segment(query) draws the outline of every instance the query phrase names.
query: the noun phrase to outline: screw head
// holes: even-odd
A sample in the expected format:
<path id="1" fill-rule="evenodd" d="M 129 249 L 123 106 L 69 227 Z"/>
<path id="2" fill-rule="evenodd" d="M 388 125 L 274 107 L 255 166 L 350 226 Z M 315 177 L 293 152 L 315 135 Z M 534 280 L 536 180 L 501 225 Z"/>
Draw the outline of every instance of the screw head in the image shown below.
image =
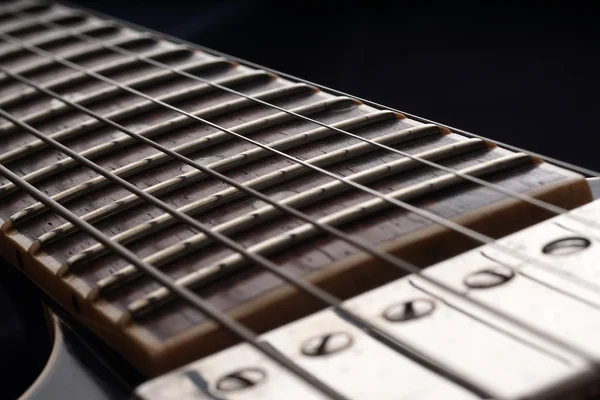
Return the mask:
<path id="1" fill-rule="evenodd" d="M 560 256 L 573 254 L 581 251 L 585 249 L 591 245 L 590 240 L 582 237 L 569 237 L 565 238 L 559 239 L 549 243 L 543 247 L 543 253 L 546 254 L 556 256 Z"/>
<path id="2" fill-rule="evenodd" d="M 464 278 L 464 284 L 470 288 L 477 289 L 489 288 L 501 285 L 512 279 L 515 275 L 513 270 L 504 266 L 497 266 L 493 267 L 487 268 L 471 273 Z"/>
<path id="3" fill-rule="evenodd" d="M 324 356 L 333 354 L 341 351 L 349 347 L 352 343 L 352 338 L 348 333 L 342 332 L 334 332 L 313 337 L 305 341 L 301 346 L 301 350 L 304 355 L 317 357 L 318 356 Z"/>
<path id="4" fill-rule="evenodd" d="M 254 367 L 249 367 L 240 369 L 230 373 L 220 378 L 216 384 L 216 389 L 220 391 L 227 392 L 237 391 L 253 387 L 265 380 L 266 374 L 262 369 Z"/>
<path id="5" fill-rule="evenodd" d="M 386 308 L 383 313 L 384 318 L 391 322 L 404 322 L 421 318 L 431 314 L 435 308 L 435 301 L 428 299 L 415 299 L 407 301 L 395 303 Z"/>

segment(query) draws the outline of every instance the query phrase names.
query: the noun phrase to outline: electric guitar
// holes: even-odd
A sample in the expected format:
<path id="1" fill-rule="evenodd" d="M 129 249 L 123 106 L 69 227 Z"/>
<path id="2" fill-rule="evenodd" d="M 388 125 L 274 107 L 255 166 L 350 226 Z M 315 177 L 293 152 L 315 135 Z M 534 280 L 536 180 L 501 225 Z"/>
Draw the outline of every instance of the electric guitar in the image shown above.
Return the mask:
<path id="1" fill-rule="evenodd" d="M 23 0 L 0 5 L 0 255 L 11 264 L 16 296 L 41 297 L 53 347 L 44 371 L 22 397 L 26 399 L 70 398 L 205 399 L 591 399 L 599 393 L 600 274 L 596 272 L 600 226 L 600 203 L 594 200 L 594 173 L 362 100 L 170 38 L 63 5 Z"/>

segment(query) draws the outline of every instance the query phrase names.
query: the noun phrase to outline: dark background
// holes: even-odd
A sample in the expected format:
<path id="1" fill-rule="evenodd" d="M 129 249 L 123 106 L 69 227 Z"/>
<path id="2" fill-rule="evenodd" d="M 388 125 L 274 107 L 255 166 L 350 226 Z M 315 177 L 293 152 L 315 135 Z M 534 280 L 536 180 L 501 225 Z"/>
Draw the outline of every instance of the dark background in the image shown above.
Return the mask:
<path id="1" fill-rule="evenodd" d="M 526 2 L 377 1 L 317 2 L 290 3 L 265 1 L 227 2 L 180 1 L 152 2 L 104 0 L 96 2 L 78 1 L 82 5 L 245 59 L 361 97 L 501 141 L 581 165 L 600 170 L 600 162 L 596 150 L 599 70 L 599 14 L 591 2 L 564 1 Z"/>
<path id="2" fill-rule="evenodd" d="M 600 67 L 598 13 L 591 2 L 493 2 L 469 3 L 425 1 L 405 2 L 326 2 L 280 3 L 264 1 L 233 2 L 106 0 L 96 2 L 72 1 L 85 6 L 190 41 L 361 97 L 501 141 L 600 171 L 597 146 L 598 72 Z M 0 266 L 0 332 L 1 376 L 12 376 L 3 389 L 4 396 L 19 393 L 41 365 L 32 361 L 42 352 L 35 344 L 31 331 L 17 322 L 13 308 L 2 288 L 9 281 L 6 266 Z M 27 303 L 16 300 L 22 311 L 27 312 Z M 13 294 L 19 291 L 10 283 Z"/>

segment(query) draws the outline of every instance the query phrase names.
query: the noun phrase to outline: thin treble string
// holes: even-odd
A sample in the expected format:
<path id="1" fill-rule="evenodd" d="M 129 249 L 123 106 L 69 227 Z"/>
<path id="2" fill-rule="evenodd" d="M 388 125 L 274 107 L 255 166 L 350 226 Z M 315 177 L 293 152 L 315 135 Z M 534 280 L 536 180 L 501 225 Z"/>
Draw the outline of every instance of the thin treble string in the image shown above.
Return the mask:
<path id="1" fill-rule="evenodd" d="M 69 100 L 50 90 L 42 87 L 26 78 L 0 67 L 5 72 L 13 78 L 39 90 L 103 122 L 140 141 L 145 143 L 170 156 L 268 203 L 275 207 L 351 244 L 357 248 L 395 267 L 418 276 L 422 279 L 439 288 L 455 295 L 526 330 L 555 344 L 577 354 L 587 360 L 586 355 L 565 342 L 475 299 L 469 298 L 455 289 L 433 278 L 421 274 L 421 270 L 415 265 L 391 255 L 380 251 L 330 225 L 321 223 L 301 212 L 277 201 L 232 179 L 227 177 L 126 128 L 97 114 L 90 110 Z M 213 239 L 228 246 L 253 261 L 258 260 L 254 253 L 250 253 L 229 238 L 211 230 L 186 214 L 174 209 L 167 204 L 152 196 L 130 183 L 98 166 L 94 163 L 53 139 L 46 136 L 31 126 L 19 120 L 0 108 L 0 115 L 43 141 L 104 176 L 108 179 L 119 184 L 139 197 L 155 205 L 180 220 L 198 229 Z M 427 214 L 422 210 L 365 187 L 376 196 L 410 210 L 415 209 L 417 214 Z M 320 171 L 329 176 L 352 185 L 356 183 L 283 153 L 280 154 L 306 166 Z M 508 253 L 519 254 L 492 241 L 489 247 L 496 247 Z M 217 128 L 243 138 L 248 139 L 213 123 Z M 449 221 L 427 212 L 432 218 L 439 219 L 445 223 Z M 251 141 L 257 145 L 266 149 L 270 148 L 257 142 Z M 358 185 L 359 190 L 364 186 Z"/>
<path id="2" fill-rule="evenodd" d="M 41 20 L 40 24 L 69 32 L 74 37 L 79 38 L 84 42 L 96 44 L 102 47 L 127 56 L 133 56 L 147 63 L 203 83 L 221 90 L 252 101 L 295 117 L 378 147 L 391 152 L 398 154 L 434 168 L 450 173 L 461 178 L 491 189 L 548 211 L 555 215 L 565 215 L 570 219 L 574 220 L 591 228 L 600 230 L 600 223 L 579 215 L 569 214 L 569 210 L 555 205 L 509 189 L 502 186 L 458 171 L 440 164 L 369 139 L 319 121 L 265 101 L 194 75 L 187 72 L 114 45 L 107 44 L 92 37 L 55 23 Z M 30 14 L 17 11 L 12 11 L 15 15 Z M 53 59 L 58 62 L 60 57 L 49 55 Z M 175 112 L 180 112 L 176 108 L 172 108 Z M 40 18 L 31 18 L 35 20 L 40 20 Z M 2 34 L 10 37 L 11 35 Z"/>
<path id="3" fill-rule="evenodd" d="M 209 48 L 197 43 L 193 43 L 177 37 L 129 22 L 113 16 L 107 15 L 80 5 L 74 5 L 66 1 L 62 3 L 70 7 L 78 7 L 77 11 L 82 11 L 92 16 L 106 20 L 110 19 L 112 23 L 132 29 L 143 30 L 149 33 L 160 37 L 164 40 L 199 50 L 211 55 L 225 58 L 245 66 L 266 71 L 295 82 L 308 84 L 316 87 L 325 92 L 339 96 L 349 97 L 359 101 L 367 105 L 378 109 L 387 110 L 401 114 L 407 117 L 426 124 L 434 124 L 448 129 L 453 132 L 469 137 L 481 139 L 516 152 L 522 152 L 534 157 L 541 159 L 551 164 L 592 177 L 600 177 L 600 172 L 584 167 L 583 167 L 525 149 L 480 135 L 462 129 L 438 122 L 404 111 L 394 108 L 348 93 L 292 75 L 288 73 L 268 67 L 237 57 L 233 55 Z"/>
<path id="4" fill-rule="evenodd" d="M 170 42 L 187 46 L 196 50 L 200 50 L 211 55 L 225 58 L 245 66 L 257 69 L 261 69 L 292 81 L 309 84 L 318 88 L 325 92 L 339 96 L 350 97 L 374 108 L 396 112 L 422 123 L 433 124 L 449 129 L 451 131 L 468 137 L 482 139 L 499 146 L 517 152 L 522 152 L 534 157 L 541 159 L 551 164 L 592 177 L 600 177 L 600 172 L 584 167 L 579 166 L 538 153 L 467 131 L 463 129 L 434 121 L 415 114 L 397 109 L 348 93 L 292 75 L 288 73 L 268 67 L 237 57 L 233 55 L 209 48 L 197 43 L 193 43 L 177 37 L 129 22 L 113 16 L 107 15 L 80 5 L 74 5 L 65 1 L 62 3 L 72 8 L 78 8 L 78 11 L 82 11 L 92 16 L 106 20 L 110 19 L 112 23 L 132 29 L 143 30 Z"/>
<path id="5" fill-rule="evenodd" d="M 332 226 L 318 222 L 298 210 L 282 204 L 221 174 L 211 170 L 140 135 L 121 127 L 122 132 L 148 144 L 181 161 L 257 197 L 262 200 L 295 216 L 339 238 L 393 266 L 414 275 L 436 287 L 463 299 L 469 303 L 533 334 L 573 354 L 594 365 L 595 361 L 587 354 L 560 339 L 476 299 L 466 296 L 458 290 L 436 279 L 421 273 L 421 269 L 415 265 L 397 257 L 378 250 L 372 246 L 367 245 Z M 277 276 L 302 289 L 313 286 L 297 279 L 286 273 L 275 264 L 258 254 L 247 250 L 237 242 L 222 234 L 212 230 L 186 214 L 175 209 L 159 199 L 149 194 L 77 153 L 69 148 L 16 118 L 1 108 L 0 116 L 8 120 L 54 148 L 62 152 L 134 194 L 170 214 L 181 221 L 199 230 L 217 242 L 225 245 L 249 260 L 268 269 Z M 117 254 L 122 255 L 119 249 L 124 247 L 109 238 L 103 238 L 102 245 L 111 244 L 108 248 L 112 250 L 117 249 Z M 59 203 L 47 198 L 40 202 L 51 208 Z M 75 224 L 72 218 L 79 219 L 74 215 L 68 221 L 79 227 L 84 226 L 94 227 L 84 221 Z M 143 265 L 142 271 L 147 272 L 149 264 L 139 260 L 134 266 Z M 57 99 L 67 104 L 71 102 L 56 94 Z M 29 185 L 19 177 L 21 186 Z M 325 292 L 331 301 L 335 301 L 334 297 Z M 178 296 L 180 292 L 173 292 L 170 285 L 166 287 Z M 28 79 L 18 76 L 25 84 Z M 10 171 L 9 179 L 16 176 Z M 0 171 L 8 170 L 1 165 Z M 184 286 L 174 284 L 177 288 Z M 68 210 L 61 206 L 60 210 Z M 129 255 L 126 260 L 131 262 Z M 312 294 L 318 292 L 311 290 Z"/>
<path id="6" fill-rule="evenodd" d="M 348 399 L 306 371 L 287 357 L 283 355 L 264 342 L 256 340 L 257 335 L 246 327 L 220 311 L 209 302 L 185 287 L 178 285 L 168 276 L 150 264 L 145 262 L 132 252 L 120 244 L 112 240 L 99 230 L 81 219 L 64 207 L 44 194 L 33 186 L 23 180 L 7 168 L 0 164 L 0 173 L 24 191 L 54 210 L 64 218 L 75 225 L 118 255 L 161 284 L 182 299 L 258 350 L 289 371 L 298 376 L 314 387 L 333 399 L 344 400 Z M 112 174 L 98 166 L 97 172 L 103 171 L 107 177 Z M 0 109 L 0 113 L 5 116 L 10 114 Z M 170 208 L 165 203 L 166 208 Z"/>
<path id="7" fill-rule="evenodd" d="M 370 330 L 375 337 L 381 339 L 381 334 L 377 331 L 377 327 L 348 309 L 342 306 L 342 301 L 324 290 L 308 282 L 301 280 L 258 253 L 253 253 L 248 251 L 238 243 L 218 232 L 214 231 L 183 213 L 178 211 L 155 197 L 147 194 L 138 188 L 112 173 L 104 169 L 74 152 L 58 142 L 49 138 L 31 126 L 21 121 L 0 108 L 0 115 L 19 127 L 26 130 L 53 148 L 63 152 L 109 179 L 113 181 L 140 197 L 184 222 L 196 228 L 217 242 L 225 245 L 249 260 L 264 268 L 276 276 L 307 294 L 317 299 L 326 305 L 335 308 L 356 323 Z M 397 346 L 403 354 L 427 367 L 442 376 L 485 398 L 489 398 L 488 392 L 472 380 L 458 372 L 435 361 L 401 341 L 396 341 Z M 30 194 L 49 208 L 64 216 L 61 212 L 64 207 L 55 207 L 56 201 L 48 198 L 46 202 L 28 191 L 28 187 L 34 187 L 20 178 L 14 179 L 6 173 L 8 169 L 0 164 L 0 175 L 4 174 L 10 181 Z M 84 224 L 76 223 L 82 221 L 79 217 L 77 221 L 64 217 L 70 222 L 94 238 L 97 238 L 86 229 Z M 98 241 L 121 257 L 122 253 L 111 246 L 106 246 L 106 241 L 119 244 L 101 233 L 107 239 Z M 256 192 L 258 198 L 266 202 L 274 203 L 269 197 Z M 343 237 L 344 233 L 333 228 L 328 230 L 333 234 Z M 239 188 L 243 188 L 240 184 L 233 180 L 223 177 L 227 181 Z M 132 263 L 128 257 L 122 257 L 133 265 L 139 267 L 137 263 Z M 191 162 L 191 166 L 198 166 L 195 162 Z M 413 265 L 412 270 L 418 270 Z M 171 292 L 178 296 L 178 292 Z M 147 270 L 140 268 L 143 272 Z"/>
<path id="8" fill-rule="evenodd" d="M 541 159 L 551 164 L 592 177 L 600 177 L 600 172 L 563 161 L 506 143 L 479 135 L 462 129 L 438 122 L 401 110 L 384 105 L 373 101 L 298 77 L 289 74 L 269 67 L 263 66 L 213 49 L 156 31 L 146 28 L 147 32 L 157 36 L 161 36 L 166 40 L 200 50 L 211 55 L 225 58 L 251 68 L 261 69 L 292 81 L 311 85 L 317 87 L 323 91 L 339 96 L 349 97 L 374 108 L 396 112 L 416 121 L 428 124 L 434 124 L 454 132 L 468 137 L 481 139 L 510 150 L 517 152 L 522 152 L 534 157 Z M 124 26 L 135 25 L 113 17 L 119 24 Z M 94 16 L 103 14 L 81 7 Z"/>
<path id="9" fill-rule="evenodd" d="M 0 33 L 4 40 L 15 43 L 20 43 L 29 50 L 39 55 L 50 58 L 61 64 L 108 83 L 193 119 L 259 147 L 328 176 L 355 188 L 372 195 L 398 207 L 414 213 L 457 232 L 478 242 L 493 247 L 502 252 L 512 256 L 516 255 L 520 260 L 539 266 L 591 290 L 600 290 L 600 285 L 586 281 L 579 277 L 567 274 L 555 266 L 499 244 L 492 238 L 430 212 L 411 205 L 406 202 L 399 200 L 343 177 L 299 159 L 279 150 L 270 147 L 231 130 L 180 109 L 118 82 L 59 57 L 55 56 L 48 52 L 27 44 L 4 33 Z M 0 70 L 9 76 L 69 105 L 94 118 L 131 136 L 132 131 L 78 104 L 64 98 L 57 93 L 45 88 L 18 74 L 12 72 L 1 66 Z M 167 149 L 144 137 L 144 142 L 164 153 Z M 172 156 L 190 165 L 187 158 L 173 151 Z M 565 216 L 570 216 L 565 209 Z M 408 158 L 417 159 L 417 157 L 411 156 Z M 243 189 L 248 193 L 248 188 Z"/>

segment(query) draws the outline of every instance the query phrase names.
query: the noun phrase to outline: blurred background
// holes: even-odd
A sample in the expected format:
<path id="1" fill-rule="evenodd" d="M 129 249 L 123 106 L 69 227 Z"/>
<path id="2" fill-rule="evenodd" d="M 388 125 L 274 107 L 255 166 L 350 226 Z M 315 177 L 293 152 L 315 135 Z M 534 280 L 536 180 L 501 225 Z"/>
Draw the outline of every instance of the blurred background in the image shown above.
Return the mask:
<path id="1" fill-rule="evenodd" d="M 569 1 L 519 2 L 451 2 L 421 1 L 273 2 L 264 0 L 235 2 L 111 0 L 89 1 L 71 0 L 76 4 L 104 13 L 361 97 L 504 142 L 600 171 L 600 159 L 597 148 L 600 68 L 598 12 L 592 2 Z M 36 329 L 25 326 L 16 319 L 15 308 L 25 313 L 35 312 L 36 301 L 10 305 L 8 292 L 31 293 L 17 275 L 6 280 L 13 268 L 0 264 L 4 281 L 12 284 L 0 292 L 0 349 L 3 355 L 0 374 L 13 377 L 3 388 L 5 398 L 16 397 L 41 368 L 39 355 L 48 350 L 33 346 Z M 16 372 L 15 365 L 25 366 Z"/>
<path id="2" fill-rule="evenodd" d="M 299 77 L 436 121 L 584 166 L 600 170 L 600 162 L 596 147 L 600 81 L 597 74 L 600 68 L 598 11 L 593 2 L 571 1 L 484 1 L 480 2 L 416 1 L 277 2 L 264 0 L 227 2 L 171 0 L 167 2 L 102 0 L 91 2 L 72 0 L 78 4 Z"/>

